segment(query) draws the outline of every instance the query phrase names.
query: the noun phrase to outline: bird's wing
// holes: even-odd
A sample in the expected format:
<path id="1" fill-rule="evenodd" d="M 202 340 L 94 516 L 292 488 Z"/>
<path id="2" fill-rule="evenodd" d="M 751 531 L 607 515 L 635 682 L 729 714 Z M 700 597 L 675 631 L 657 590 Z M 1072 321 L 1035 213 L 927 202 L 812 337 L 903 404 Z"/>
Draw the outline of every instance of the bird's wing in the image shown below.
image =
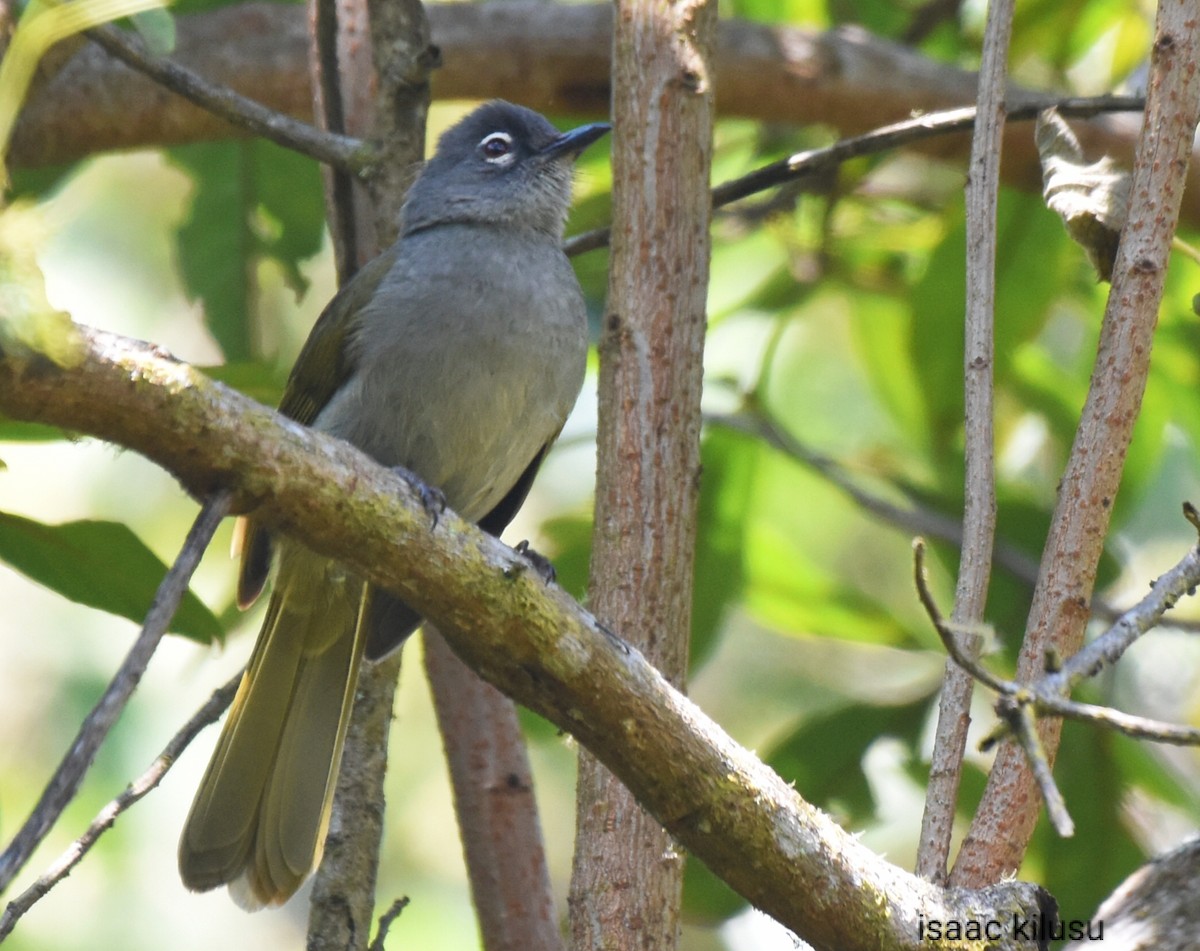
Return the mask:
<path id="1" fill-rule="evenodd" d="M 347 345 L 354 330 L 353 318 L 370 299 L 396 260 L 399 245 L 394 245 L 362 267 L 339 291 L 321 313 L 299 355 L 287 382 L 279 408 L 281 414 L 309 426 L 353 371 L 354 364 Z M 270 566 L 272 551 L 270 538 L 265 529 L 246 518 L 241 518 L 235 532 L 234 553 L 241 556 L 237 592 L 238 605 L 244 609 L 254 603 L 264 587 Z"/>

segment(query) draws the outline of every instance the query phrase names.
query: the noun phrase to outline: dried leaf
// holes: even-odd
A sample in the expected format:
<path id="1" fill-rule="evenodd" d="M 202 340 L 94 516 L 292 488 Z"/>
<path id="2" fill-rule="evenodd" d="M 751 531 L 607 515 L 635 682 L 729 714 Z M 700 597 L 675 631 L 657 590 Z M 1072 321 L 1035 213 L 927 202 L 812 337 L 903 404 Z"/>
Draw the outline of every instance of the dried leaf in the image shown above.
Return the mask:
<path id="1" fill-rule="evenodd" d="M 1039 114 L 1035 136 L 1043 170 L 1043 195 L 1047 205 L 1061 217 L 1071 238 L 1083 247 L 1102 280 L 1110 280 L 1120 235 L 1128 213 L 1130 185 L 1130 176 L 1107 156 L 1094 163 L 1085 163 L 1078 139 L 1056 110 L 1050 109 Z"/>

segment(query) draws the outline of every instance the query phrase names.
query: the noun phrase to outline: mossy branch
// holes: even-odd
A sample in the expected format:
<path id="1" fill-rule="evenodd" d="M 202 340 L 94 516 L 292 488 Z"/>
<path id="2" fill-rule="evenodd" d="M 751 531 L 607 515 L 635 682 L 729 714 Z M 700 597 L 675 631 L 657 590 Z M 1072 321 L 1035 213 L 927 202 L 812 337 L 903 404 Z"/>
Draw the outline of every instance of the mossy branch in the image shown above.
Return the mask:
<path id="1" fill-rule="evenodd" d="M 416 489 L 354 448 L 291 422 L 145 343 L 82 327 L 69 366 L 30 354 L 0 351 L 0 413 L 79 431 L 140 452 L 172 473 L 196 497 L 227 489 L 236 512 L 254 509 L 256 517 L 401 595 L 431 619 L 465 662 L 501 690 L 571 733 L 601 759 L 676 838 L 741 894 L 819 949 L 929 949 L 941 946 L 918 932 L 923 921 L 996 922 L 1003 930 L 994 949 L 1022 947 L 1012 923 L 1042 912 L 1048 896 L 1036 886 L 1011 881 L 978 892 L 943 890 L 881 859 L 811 804 L 672 687 L 634 650 L 621 644 L 563 591 L 545 583 L 524 557 L 446 511 L 433 527 Z"/>

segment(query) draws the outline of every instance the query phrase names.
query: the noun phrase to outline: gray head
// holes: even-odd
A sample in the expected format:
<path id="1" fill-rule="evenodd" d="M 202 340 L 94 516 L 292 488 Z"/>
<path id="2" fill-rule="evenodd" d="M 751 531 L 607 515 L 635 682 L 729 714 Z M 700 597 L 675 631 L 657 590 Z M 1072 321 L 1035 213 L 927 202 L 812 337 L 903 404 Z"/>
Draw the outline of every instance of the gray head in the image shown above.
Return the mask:
<path id="1" fill-rule="evenodd" d="M 468 222 L 530 228 L 560 239 L 570 203 L 573 163 L 581 152 L 611 128 L 602 122 L 560 133 L 540 113 L 497 99 L 478 108 L 442 135 L 435 153 L 412 186 L 402 212 L 402 232 L 407 234 L 439 224 Z"/>

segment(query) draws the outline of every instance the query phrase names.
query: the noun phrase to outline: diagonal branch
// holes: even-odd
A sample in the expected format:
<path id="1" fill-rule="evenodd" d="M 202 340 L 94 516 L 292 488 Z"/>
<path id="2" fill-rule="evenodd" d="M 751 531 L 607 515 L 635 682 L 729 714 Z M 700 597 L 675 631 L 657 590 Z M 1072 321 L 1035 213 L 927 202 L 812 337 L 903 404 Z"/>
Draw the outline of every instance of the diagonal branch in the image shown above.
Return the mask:
<path id="1" fill-rule="evenodd" d="M 19 919 L 77 866 L 104 833 L 112 827 L 118 817 L 156 788 L 181 754 L 203 729 L 217 720 L 230 704 L 242 677 L 241 672 L 218 689 L 175 735 L 147 770 L 118 796 L 104 807 L 85 831 L 36 881 L 8 904 L 0 918 L 0 942 L 4 941 Z"/>
<path id="2" fill-rule="evenodd" d="M 265 106 L 254 100 L 167 59 L 150 54 L 133 34 L 106 25 L 87 31 L 86 35 L 110 55 L 147 76 L 166 88 L 246 132 L 260 136 L 334 167 L 360 171 L 371 164 L 374 158 L 369 145 L 351 137 L 323 131 Z"/>
<path id="3" fill-rule="evenodd" d="M 1052 774 L 1052 764 L 1036 724 L 1039 717 L 1072 719 L 1112 729 L 1131 737 L 1175 745 L 1200 746 L 1200 729 L 1176 725 L 1069 699 L 1070 689 L 1114 663 L 1135 640 L 1156 626 L 1181 597 L 1193 593 L 1200 582 L 1200 546 L 1194 546 L 1181 561 L 1152 584 L 1150 593 L 1118 619 L 1111 628 L 1058 669 L 1052 669 L 1032 683 L 1024 684 L 997 676 L 980 663 L 977 656 L 959 643 L 965 629 L 955 621 L 944 620 L 928 586 L 924 560 L 925 544 L 920 538 L 914 542 L 914 578 L 919 598 L 953 663 L 961 672 L 1000 694 L 994 708 L 1002 723 L 979 744 L 985 752 L 1009 734 L 1018 742 L 1056 831 L 1068 838 L 1075 830 Z M 1193 522 L 1197 512 L 1189 505 L 1184 507 Z"/>
<path id="4" fill-rule="evenodd" d="M 1008 882 L 979 892 L 945 891 L 886 862 L 818 810 L 668 684 L 636 651 L 622 649 L 563 591 L 545 584 L 519 555 L 447 511 L 433 529 L 416 490 L 353 448 L 282 418 L 143 344 L 82 327 L 77 364 L 63 369 L 43 359 L 0 355 L 0 410 L 13 418 L 39 420 L 97 436 L 141 452 L 169 470 L 192 492 L 203 495 L 223 486 L 233 494 L 235 512 L 255 507 L 256 517 L 399 595 L 435 622 L 455 651 L 481 676 L 574 735 L 602 760 L 677 839 L 740 893 L 820 949 L 929 948 L 918 936 L 919 919 L 1009 921 L 1036 913 L 1045 894 L 1034 886 Z M 1016 951 L 1021 939 L 1006 932 L 994 947 Z"/>
<path id="5" fill-rule="evenodd" d="M 769 164 L 712 188 L 711 193 L 712 208 L 717 209 L 780 185 L 810 177 L 819 178 L 852 159 L 870 155 L 878 155 L 908 146 L 929 142 L 970 131 L 976 123 L 977 108 L 969 106 L 943 110 L 888 124 L 876 129 L 842 139 L 828 147 L 806 150 Z M 1012 121 L 1034 120 L 1043 108 L 1053 107 L 1066 116 L 1086 118 L 1109 112 L 1140 111 L 1144 106 L 1144 99 L 1126 96 L 1104 96 L 1100 97 L 1039 97 L 1010 108 L 1005 115 Z M 599 228 L 573 237 L 564 243 L 564 250 L 571 256 L 608 245 L 610 236 L 609 228 Z"/>

